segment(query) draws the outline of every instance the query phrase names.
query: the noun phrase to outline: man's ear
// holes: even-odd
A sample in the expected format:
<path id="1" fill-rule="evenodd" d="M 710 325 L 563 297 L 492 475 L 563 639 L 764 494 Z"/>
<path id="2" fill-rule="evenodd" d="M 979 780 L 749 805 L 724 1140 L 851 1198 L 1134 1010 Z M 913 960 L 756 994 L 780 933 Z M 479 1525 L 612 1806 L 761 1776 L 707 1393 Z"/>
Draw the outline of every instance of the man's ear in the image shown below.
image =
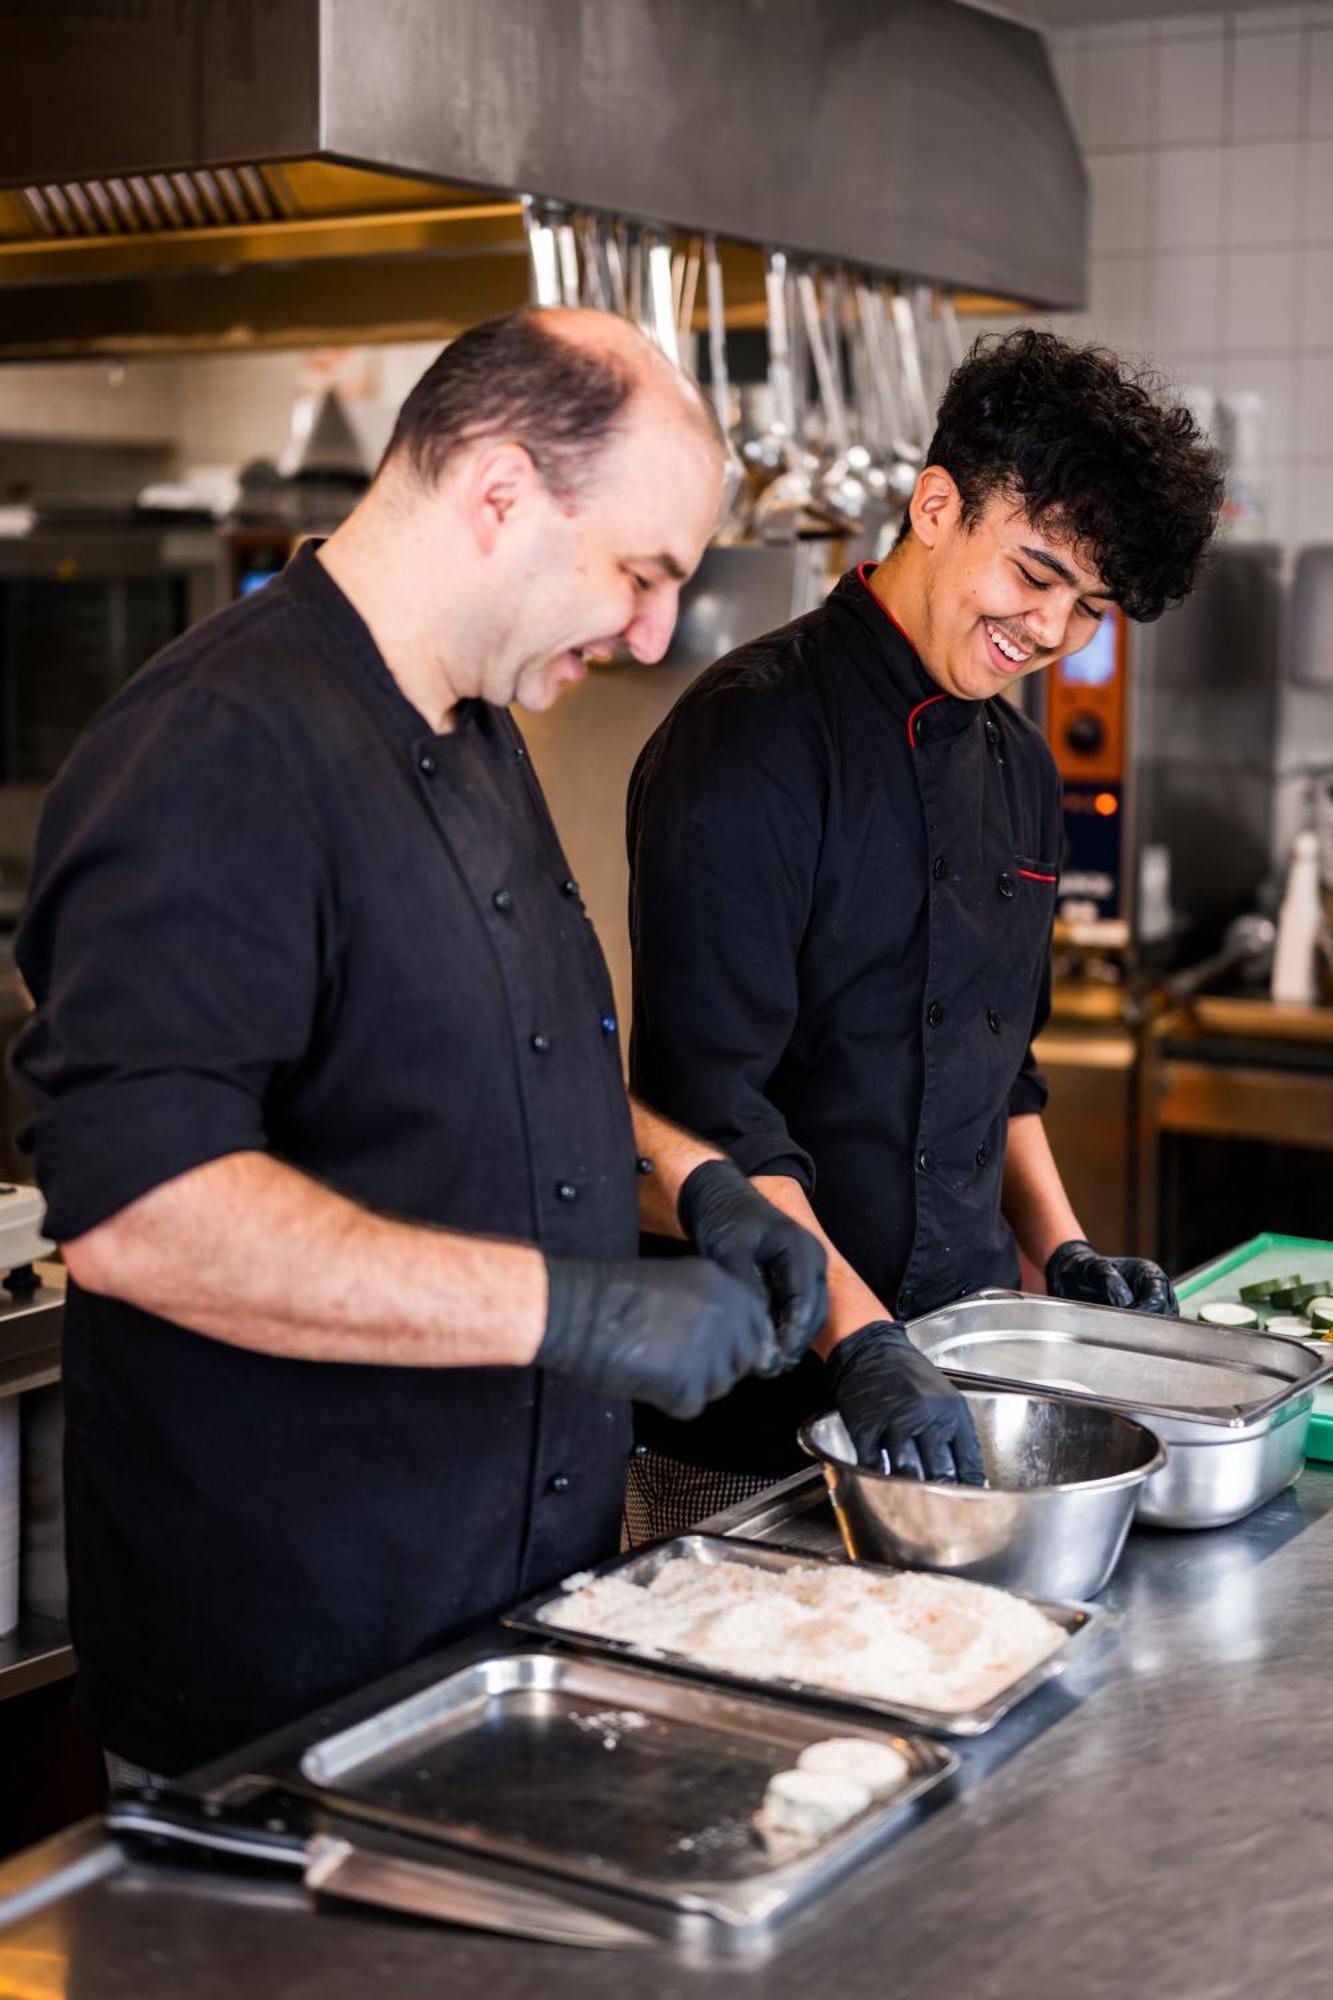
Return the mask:
<path id="1" fill-rule="evenodd" d="M 913 535 L 929 548 L 937 547 L 942 535 L 957 525 L 962 516 L 962 498 L 956 482 L 947 470 L 937 465 L 927 465 L 918 476 L 909 507 L 909 514 Z"/>
<path id="2" fill-rule="evenodd" d="M 532 506 L 543 486 L 531 455 L 519 444 L 498 440 L 479 449 L 465 475 L 464 507 L 479 549 L 485 554 L 493 551 L 503 533 Z"/>

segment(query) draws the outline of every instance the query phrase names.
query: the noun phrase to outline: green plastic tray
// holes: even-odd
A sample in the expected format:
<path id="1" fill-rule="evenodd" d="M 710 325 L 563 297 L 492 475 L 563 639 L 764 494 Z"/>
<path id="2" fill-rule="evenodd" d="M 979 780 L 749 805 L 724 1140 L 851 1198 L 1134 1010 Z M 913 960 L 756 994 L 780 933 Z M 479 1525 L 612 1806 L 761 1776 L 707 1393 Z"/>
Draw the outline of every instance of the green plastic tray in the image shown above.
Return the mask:
<path id="1" fill-rule="evenodd" d="M 1306 1279 L 1326 1284 L 1333 1295 L 1333 1242 L 1264 1232 L 1198 1269 L 1176 1285 L 1177 1296 L 1190 1317 L 1197 1317 L 1199 1307 L 1216 1299 L 1236 1299 L 1239 1287 L 1265 1277 L 1297 1271 Z M 1315 1390 L 1315 1408 L 1311 1419 L 1306 1449 L 1309 1458 L 1333 1463 L 1333 1383 Z"/>

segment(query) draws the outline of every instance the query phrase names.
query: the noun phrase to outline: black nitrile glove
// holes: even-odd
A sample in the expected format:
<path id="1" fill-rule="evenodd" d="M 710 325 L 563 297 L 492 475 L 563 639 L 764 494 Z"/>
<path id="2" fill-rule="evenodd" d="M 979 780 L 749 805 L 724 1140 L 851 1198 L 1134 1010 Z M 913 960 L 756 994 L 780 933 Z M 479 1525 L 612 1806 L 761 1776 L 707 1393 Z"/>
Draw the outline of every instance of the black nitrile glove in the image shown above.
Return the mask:
<path id="1" fill-rule="evenodd" d="M 861 1465 L 882 1469 L 881 1454 L 887 1452 L 890 1471 L 900 1476 L 985 1485 L 985 1473 L 971 1417 L 964 1398 L 913 1344 L 903 1326 L 888 1320 L 873 1322 L 842 1340 L 826 1361 L 835 1401 Z"/>
<path id="2" fill-rule="evenodd" d="M 549 1292 L 547 1325 L 535 1363 L 617 1396 L 644 1401 L 681 1420 L 692 1418 L 750 1371 L 771 1370 L 777 1346 L 767 1308 L 755 1292 L 703 1258 L 615 1263 L 548 1258 Z"/>
<path id="3" fill-rule="evenodd" d="M 1077 1238 L 1060 1245 L 1047 1262 L 1045 1277 L 1048 1293 L 1052 1296 L 1173 1317 L 1179 1316 L 1178 1301 L 1166 1272 L 1156 1263 L 1137 1257 L 1107 1257 L 1098 1253 L 1088 1242 Z"/>
<path id="4" fill-rule="evenodd" d="M 828 1311 L 825 1249 L 813 1235 L 767 1200 L 732 1162 L 713 1159 L 691 1171 L 678 1196 L 677 1211 L 683 1229 L 700 1253 L 755 1290 L 772 1315 L 778 1352 L 773 1367 L 755 1372 L 779 1372 L 799 1361 L 822 1326 Z"/>

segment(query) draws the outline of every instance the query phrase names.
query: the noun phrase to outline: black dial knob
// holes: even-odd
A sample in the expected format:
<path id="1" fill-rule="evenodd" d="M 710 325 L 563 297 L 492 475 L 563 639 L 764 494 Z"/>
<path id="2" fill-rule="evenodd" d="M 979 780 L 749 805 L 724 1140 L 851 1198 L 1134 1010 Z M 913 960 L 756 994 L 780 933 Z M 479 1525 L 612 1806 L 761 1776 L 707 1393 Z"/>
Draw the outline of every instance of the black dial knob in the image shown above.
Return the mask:
<path id="1" fill-rule="evenodd" d="M 1079 710 L 1072 716 L 1066 726 L 1065 737 L 1068 748 L 1080 754 L 1091 755 L 1102 747 L 1105 737 L 1104 725 L 1098 715 L 1086 710 Z"/>

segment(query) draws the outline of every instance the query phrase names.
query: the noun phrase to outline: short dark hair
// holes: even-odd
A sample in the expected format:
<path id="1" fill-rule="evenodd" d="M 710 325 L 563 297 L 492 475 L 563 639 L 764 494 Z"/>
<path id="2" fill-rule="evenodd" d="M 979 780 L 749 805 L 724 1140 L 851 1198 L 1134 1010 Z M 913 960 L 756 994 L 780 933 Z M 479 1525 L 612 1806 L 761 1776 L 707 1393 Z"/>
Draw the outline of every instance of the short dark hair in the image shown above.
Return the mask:
<path id="1" fill-rule="evenodd" d="M 950 380 L 939 408 L 927 462 L 947 469 L 960 489 L 965 524 L 975 520 L 993 494 L 1009 491 L 1044 531 L 1070 537 L 1089 557 L 1116 603 L 1135 620 L 1150 621 L 1189 594 L 1217 522 L 1224 490 L 1222 461 L 1186 407 L 1171 398 L 1160 376 L 1128 365 L 1107 349 L 1072 344 L 1048 331 L 1026 328 L 978 338 Z"/>
<path id="2" fill-rule="evenodd" d="M 457 447 L 491 435 L 512 438 L 527 450 L 547 486 L 564 498 L 584 484 L 592 463 L 619 428 L 636 383 L 632 369 L 621 357 L 567 340 L 544 327 L 539 311 L 526 307 L 470 327 L 450 343 L 430 365 L 401 406 L 383 463 L 403 453 L 424 483 L 435 484 Z"/>

